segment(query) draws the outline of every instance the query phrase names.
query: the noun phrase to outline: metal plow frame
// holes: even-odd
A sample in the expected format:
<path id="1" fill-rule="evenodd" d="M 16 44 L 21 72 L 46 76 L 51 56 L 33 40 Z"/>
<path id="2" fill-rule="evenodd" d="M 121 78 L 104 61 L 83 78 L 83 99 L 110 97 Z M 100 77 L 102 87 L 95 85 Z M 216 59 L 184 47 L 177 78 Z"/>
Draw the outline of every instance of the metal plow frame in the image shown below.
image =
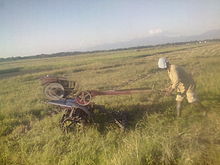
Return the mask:
<path id="1" fill-rule="evenodd" d="M 92 98 L 96 97 L 96 96 L 119 95 L 128 95 L 142 93 L 149 93 L 153 91 L 152 89 L 148 88 L 131 89 L 123 90 L 115 90 L 99 91 L 95 90 L 83 91 L 78 91 L 78 84 L 74 81 L 68 81 L 66 78 L 62 77 L 58 77 L 48 76 L 48 75 L 42 78 L 41 77 L 42 84 L 44 87 L 44 94 L 47 100 L 50 100 L 46 103 L 60 107 L 64 112 L 64 113 L 60 121 L 61 128 L 65 131 L 63 132 L 68 132 L 69 128 L 74 124 L 79 124 L 83 125 L 86 123 L 92 122 L 93 111 L 95 103 L 92 103 Z M 114 121 L 123 131 L 127 122 L 125 116 L 120 119 L 119 119 L 115 116 Z"/>

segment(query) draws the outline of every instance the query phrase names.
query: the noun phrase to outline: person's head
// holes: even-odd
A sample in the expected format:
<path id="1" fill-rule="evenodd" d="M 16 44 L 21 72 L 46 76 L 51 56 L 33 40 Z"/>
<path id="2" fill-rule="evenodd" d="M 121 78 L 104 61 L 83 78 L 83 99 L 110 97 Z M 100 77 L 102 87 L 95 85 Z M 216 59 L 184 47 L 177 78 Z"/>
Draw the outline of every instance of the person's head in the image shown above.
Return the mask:
<path id="1" fill-rule="evenodd" d="M 167 69 L 169 65 L 169 62 L 166 57 L 161 57 L 163 58 L 159 58 L 158 63 L 158 67 L 162 69 Z"/>

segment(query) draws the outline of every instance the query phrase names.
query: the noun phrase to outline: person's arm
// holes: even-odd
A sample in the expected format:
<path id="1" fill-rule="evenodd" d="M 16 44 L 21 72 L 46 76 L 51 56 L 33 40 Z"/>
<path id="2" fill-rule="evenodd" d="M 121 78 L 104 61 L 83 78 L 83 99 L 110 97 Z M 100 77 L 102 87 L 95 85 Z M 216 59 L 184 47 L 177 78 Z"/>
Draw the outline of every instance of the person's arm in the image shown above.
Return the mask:
<path id="1" fill-rule="evenodd" d="M 173 92 L 175 89 L 171 88 L 173 87 L 171 86 L 167 88 L 165 94 L 165 96 L 170 96 Z"/>

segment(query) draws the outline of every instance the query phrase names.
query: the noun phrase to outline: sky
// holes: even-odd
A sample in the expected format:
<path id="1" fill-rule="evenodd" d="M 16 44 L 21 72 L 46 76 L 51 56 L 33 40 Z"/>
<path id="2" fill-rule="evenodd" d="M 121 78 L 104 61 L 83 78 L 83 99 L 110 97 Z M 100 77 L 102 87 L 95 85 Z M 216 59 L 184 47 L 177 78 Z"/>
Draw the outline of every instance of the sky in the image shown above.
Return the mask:
<path id="1" fill-rule="evenodd" d="M 220 0 L 0 0 L 0 58 L 16 56 L 26 56 L 67 51 L 88 50 L 93 47 L 99 45 L 124 41 L 160 34 L 179 36 L 200 34 L 210 30 L 220 29 Z"/>

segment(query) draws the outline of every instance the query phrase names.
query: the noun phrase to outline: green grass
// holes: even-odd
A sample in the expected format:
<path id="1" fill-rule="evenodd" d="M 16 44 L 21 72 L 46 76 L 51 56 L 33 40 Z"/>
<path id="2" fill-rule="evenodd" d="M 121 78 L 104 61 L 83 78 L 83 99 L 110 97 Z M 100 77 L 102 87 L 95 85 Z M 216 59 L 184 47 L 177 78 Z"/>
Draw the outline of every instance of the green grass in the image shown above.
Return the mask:
<path id="1" fill-rule="evenodd" d="M 106 52 L 93 53 L 77 56 L 58 57 L 39 59 L 20 60 L 13 62 L 0 62 L 0 164 L 7 165 L 70 165 L 74 164 L 79 165 L 122 165 L 169 164 L 193 164 L 216 165 L 220 164 L 220 67 L 220 42 L 211 42 L 206 44 L 193 44 L 160 46 L 151 48 Z M 96 115 L 100 122 L 89 125 L 83 130 L 76 130 L 64 135 L 60 129 L 58 122 L 62 114 L 53 115 L 54 107 L 44 104 L 39 78 L 44 75 L 51 74 L 60 76 L 65 75 L 70 79 L 75 80 L 79 83 L 82 90 L 91 89 L 101 90 L 114 89 L 122 89 L 152 87 L 159 89 L 165 88 L 170 83 L 166 71 L 157 71 L 157 59 L 164 56 L 168 57 L 171 63 L 183 66 L 188 72 L 192 73 L 197 85 L 197 91 L 200 99 L 209 112 L 207 117 L 203 117 L 200 109 L 191 106 L 185 100 L 183 110 L 183 116 L 177 120 L 175 116 L 175 96 L 163 97 L 155 93 L 147 94 L 139 94 L 128 96 L 101 96 L 94 99 L 95 104 L 105 105 L 107 110 L 125 111 L 129 116 L 129 121 L 127 131 L 122 133 L 118 127 L 104 120 L 108 117 L 98 113 Z M 138 81 L 132 82 L 135 78 Z"/>

